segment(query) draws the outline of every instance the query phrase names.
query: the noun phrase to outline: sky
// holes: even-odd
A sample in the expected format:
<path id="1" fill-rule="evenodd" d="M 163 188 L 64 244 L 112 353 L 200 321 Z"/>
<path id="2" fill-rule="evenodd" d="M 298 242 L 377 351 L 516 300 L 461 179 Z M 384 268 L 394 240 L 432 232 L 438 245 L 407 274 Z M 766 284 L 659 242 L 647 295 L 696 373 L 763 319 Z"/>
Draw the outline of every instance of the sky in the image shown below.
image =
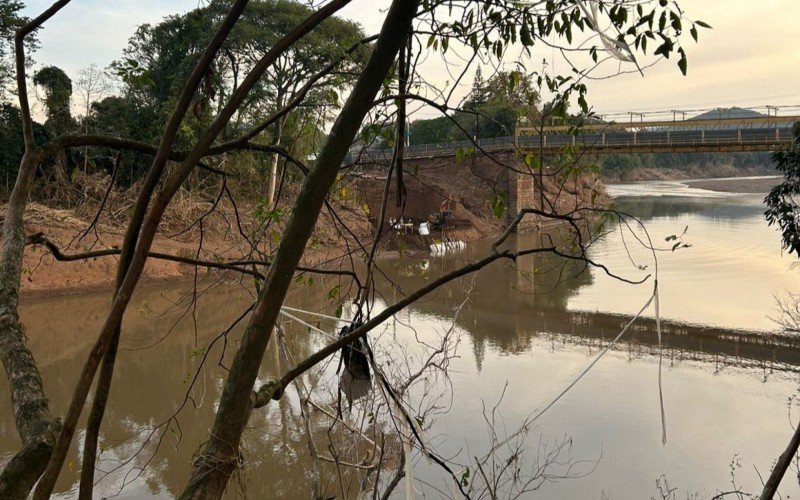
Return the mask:
<path id="1" fill-rule="evenodd" d="M 644 77 L 635 72 L 606 80 L 588 82 L 590 103 L 600 115 L 618 112 L 681 109 L 703 109 L 728 106 L 759 107 L 766 105 L 800 105 L 800 52 L 795 45 L 797 28 L 800 24 L 800 6 L 796 0 L 679 0 L 688 18 L 702 20 L 713 26 L 713 30 L 702 30 L 698 45 L 687 37 L 685 46 L 689 59 L 689 75 L 682 76 L 674 61 L 668 61 L 646 70 Z M 62 68 L 71 76 L 93 63 L 103 68 L 119 57 L 129 38 L 140 24 L 157 22 L 168 15 L 187 11 L 198 6 L 198 0 L 74 0 L 46 25 L 40 34 L 41 48 L 33 57 L 38 65 L 53 64 Z M 378 32 L 387 0 L 355 0 L 341 12 L 342 16 L 359 22 L 367 33 Z M 442 88 L 454 80 L 438 57 L 428 57 L 420 70 L 428 80 Z M 51 0 L 28 0 L 26 13 L 32 16 L 49 7 Z M 537 61 L 547 57 L 556 69 L 561 69 L 555 55 L 546 52 L 534 55 Z M 786 110 L 783 114 L 800 114 L 800 107 Z M 466 85 L 455 92 L 463 95 L 469 89 Z"/>

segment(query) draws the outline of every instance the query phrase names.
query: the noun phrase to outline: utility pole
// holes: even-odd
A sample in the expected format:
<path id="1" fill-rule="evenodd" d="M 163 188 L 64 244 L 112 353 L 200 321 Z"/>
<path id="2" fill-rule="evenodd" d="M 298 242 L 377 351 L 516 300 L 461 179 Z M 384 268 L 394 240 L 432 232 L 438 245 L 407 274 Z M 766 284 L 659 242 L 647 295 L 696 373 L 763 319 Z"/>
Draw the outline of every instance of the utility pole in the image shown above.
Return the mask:
<path id="1" fill-rule="evenodd" d="M 771 112 L 774 111 L 776 118 L 778 115 L 779 106 L 768 105 L 766 106 L 767 112 L 767 116 L 771 116 Z"/>
<path id="2" fill-rule="evenodd" d="M 721 120 L 723 119 L 723 113 L 727 114 L 729 118 L 732 112 L 732 109 L 727 109 L 719 107 L 720 108 L 715 108 L 718 113 L 718 119 Z"/>
<path id="3" fill-rule="evenodd" d="M 639 116 L 640 120 L 640 122 L 643 122 L 644 113 L 636 112 L 628 112 L 628 113 L 630 117 L 630 122 L 633 123 L 633 117 L 635 116 Z"/>
<path id="4" fill-rule="evenodd" d="M 676 118 L 679 113 L 682 117 L 682 121 L 685 121 L 686 119 L 686 113 L 685 111 L 675 110 L 671 110 L 671 111 L 673 115 L 673 121 L 677 121 Z"/>

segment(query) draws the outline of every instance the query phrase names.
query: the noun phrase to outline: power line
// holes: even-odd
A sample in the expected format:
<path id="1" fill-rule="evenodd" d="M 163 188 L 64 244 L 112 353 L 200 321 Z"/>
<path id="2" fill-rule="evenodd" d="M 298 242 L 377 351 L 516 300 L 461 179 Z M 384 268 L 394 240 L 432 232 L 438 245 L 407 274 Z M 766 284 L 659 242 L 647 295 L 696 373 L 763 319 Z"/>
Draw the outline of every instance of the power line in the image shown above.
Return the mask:
<path id="1" fill-rule="evenodd" d="M 708 101 L 702 102 L 673 104 L 672 106 L 677 109 L 692 108 L 712 109 L 726 105 L 729 106 L 740 103 L 760 101 L 764 103 L 773 101 L 779 99 L 794 97 L 800 97 L 800 92 L 794 92 L 790 93 L 766 96 L 750 97 L 734 99 L 730 99 L 723 101 Z M 620 109 L 616 110 L 605 110 L 597 113 L 605 115 L 626 115 L 631 109 Z M 661 111 L 667 111 L 662 106 L 648 108 L 639 108 L 637 112 L 651 113 Z M 800 107 L 797 103 L 788 107 Z M 764 107 L 767 105 L 762 105 L 758 107 Z"/>
<path id="2" fill-rule="evenodd" d="M 651 117 L 658 116 L 671 117 L 674 121 L 679 114 L 684 120 L 687 114 L 699 114 L 716 111 L 723 111 L 730 114 L 730 108 L 739 106 L 729 106 L 722 106 L 708 107 L 657 109 L 653 109 L 645 111 L 628 111 L 606 112 L 597 112 L 596 115 L 606 118 L 613 117 L 621 117 L 630 118 L 634 115 L 638 117 L 646 116 Z M 792 114 L 800 111 L 800 104 L 764 104 L 756 106 L 748 106 L 742 109 L 753 111 L 762 111 L 769 116 L 779 116 L 779 109 L 782 115 Z"/>

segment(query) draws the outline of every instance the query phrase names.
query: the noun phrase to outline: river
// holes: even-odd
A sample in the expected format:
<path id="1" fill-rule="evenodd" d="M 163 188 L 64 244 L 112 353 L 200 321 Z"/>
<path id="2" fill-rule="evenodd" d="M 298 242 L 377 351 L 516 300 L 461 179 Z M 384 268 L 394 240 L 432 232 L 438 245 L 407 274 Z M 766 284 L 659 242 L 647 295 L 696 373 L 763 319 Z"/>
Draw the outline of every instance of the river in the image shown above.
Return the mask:
<path id="1" fill-rule="evenodd" d="M 660 498 L 659 488 L 676 488 L 677 497 L 707 498 L 732 489 L 756 492 L 790 437 L 800 409 L 789 399 L 797 394 L 800 369 L 800 341 L 776 338 L 777 300 L 800 290 L 800 275 L 795 258 L 781 254 L 778 233 L 764 224 L 762 194 L 727 194 L 693 188 L 676 181 L 610 186 L 617 209 L 640 218 L 654 244 L 667 250 L 657 252 L 660 314 L 664 333 L 659 347 L 652 306 L 593 369 L 528 428 L 518 462 L 526 469 L 543 464 L 556 445 L 560 451 L 536 490 L 523 498 Z M 436 418 L 426 437 L 439 453 L 463 464 L 484 452 L 489 440 L 483 413 L 498 403 L 495 429 L 501 437 L 541 410 L 578 376 L 649 298 L 656 269 L 651 254 L 614 226 L 590 248 L 590 257 L 630 280 L 651 277 L 637 287 L 614 279 L 598 268 L 587 269 L 553 258 L 525 257 L 515 265 L 496 264 L 472 278 L 450 285 L 403 311 L 374 336 L 375 353 L 405 345 L 413 357 L 417 340 L 432 343 L 450 329 L 454 309 L 470 294 L 452 329 L 459 342 Z M 125 498 L 172 497 L 180 492 L 189 473 L 191 457 L 206 436 L 239 327 L 234 328 L 224 357 L 222 340 L 215 343 L 187 399 L 186 393 L 205 348 L 248 305 L 249 289 L 203 281 L 194 322 L 185 283 L 142 288 L 125 320 L 125 334 L 101 441 L 102 452 L 97 493 Z M 107 293 L 23 301 L 21 315 L 56 413 L 65 411 L 72 387 L 108 304 Z M 250 498 L 309 498 L 309 459 L 296 396 L 287 395 L 281 402 L 256 411 L 245 437 L 247 467 L 228 492 L 232 498 L 243 493 Z M 489 244 L 478 242 L 462 252 L 442 257 L 412 257 L 382 262 L 384 290 L 390 280 L 404 291 L 486 253 Z M 438 498 L 453 487 L 440 469 L 422 459 L 415 463 L 415 488 L 427 498 Z M 0 406 L 0 463 L 19 446 L 9 406 Z M 286 303 L 306 308 L 329 302 L 328 287 L 319 284 L 296 289 Z M 59 496 L 68 498 L 76 494 L 80 448 L 74 444 L 58 485 Z M 324 337 L 299 327 L 286 332 L 294 355 L 301 355 L 325 343 Z M 267 354 L 262 380 L 286 368 L 286 359 L 272 345 Z M 797 480 L 791 468 L 780 490 L 784 496 L 800 494 Z M 504 447 L 497 455 L 501 464 L 515 452 Z M 663 429 L 658 377 L 660 361 L 664 417 Z M 6 381 L 0 382 L 0 400 L 8 401 Z M 320 373 L 330 375 L 336 367 L 333 361 Z M 312 433 L 323 436 L 327 426 L 320 424 Z M 530 234 L 510 244 L 530 244 Z M 687 244 L 671 252 L 673 241 Z M 167 420 L 183 404 L 177 420 Z"/>

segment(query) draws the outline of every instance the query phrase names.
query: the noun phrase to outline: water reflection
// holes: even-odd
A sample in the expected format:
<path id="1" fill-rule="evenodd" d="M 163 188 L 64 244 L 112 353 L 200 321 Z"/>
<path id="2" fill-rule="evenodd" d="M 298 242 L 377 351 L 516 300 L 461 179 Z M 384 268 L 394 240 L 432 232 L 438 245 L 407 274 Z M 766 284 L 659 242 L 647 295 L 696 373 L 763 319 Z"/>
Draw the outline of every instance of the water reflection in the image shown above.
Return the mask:
<path id="1" fill-rule="evenodd" d="M 220 341 L 208 353 L 208 360 L 193 390 L 187 393 L 189 382 L 194 375 L 204 348 L 248 306 L 249 292 L 242 288 L 225 286 L 209 288 L 200 298 L 196 315 L 203 320 L 195 325 L 190 311 L 182 300 L 189 285 L 171 286 L 143 289 L 124 321 L 124 333 L 111 396 L 102 429 L 100 467 L 110 475 L 100 480 L 97 495 L 116 495 L 124 482 L 132 483 L 124 489 L 124 496 L 151 496 L 172 498 L 181 492 L 189 473 L 192 456 L 207 435 L 226 373 L 224 367 L 230 362 L 231 346 L 241 334 L 242 324 L 232 331 L 225 356 Z M 32 349 L 36 356 L 54 412 L 60 414 L 66 410 L 74 383 L 107 309 L 109 297 L 105 294 L 86 295 L 27 301 L 21 311 Z M 299 492 L 309 492 L 309 461 L 306 453 L 307 445 L 296 397 L 289 394 L 278 403 L 255 412 L 245 438 L 249 465 L 229 493 L 236 497 L 238 484 L 253 498 L 269 496 L 292 498 Z M 80 459 L 78 444 L 73 445 L 56 489 L 64 496 L 72 497 L 76 492 Z M 10 406 L 0 404 L 0 457 L 7 457 L 18 447 Z M 268 351 L 260 379 L 277 375 L 287 369 L 273 345 Z M 292 351 L 299 356 L 307 355 L 321 341 L 303 332 L 290 338 Z M 322 304 L 328 302 L 321 286 L 292 294 L 289 299 Z M 185 408 L 169 426 L 158 427 L 184 404 Z M 8 398 L 7 386 L 4 378 L 0 386 L 0 397 Z M 325 436 L 327 425 L 314 431 Z M 147 466 L 141 476 L 138 467 Z"/>
<path id="2" fill-rule="evenodd" d="M 751 464 L 763 474 L 791 433 L 786 417 L 786 397 L 796 392 L 800 358 L 800 340 L 770 335 L 774 327 L 767 317 L 777 292 L 800 289 L 800 279 L 777 250 L 778 236 L 763 224 L 758 196 L 712 198 L 628 198 L 618 200 L 618 207 L 643 217 L 655 238 L 689 227 L 690 249 L 660 256 L 664 336 L 660 352 L 652 317 L 643 318 L 585 381 L 538 424 L 530 439 L 573 438 L 576 459 L 603 457 L 596 472 L 587 478 L 545 485 L 540 493 L 545 498 L 597 498 L 604 490 L 616 498 L 647 498 L 655 493 L 653 480 L 663 472 L 682 490 L 713 492 L 729 483 L 729 459 L 737 452 L 747 467 L 736 480 L 751 489 L 760 484 Z M 459 314 L 457 326 L 464 339 L 461 359 L 454 360 L 452 370 L 454 398 L 449 411 L 436 426 L 434 438 L 442 453 L 463 458 L 466 449 L 478 454 L 485 443 L 485 429 L 480 414 L 484 402 L 494 402 L 506 381 L 509 385 L 502 416 L 510 429 L 564 387 L 621 328 L 645 300 L 650 288 L 621 284 L 595 269 L 584 269 L 579 262 L 529 255 L 514 263 L 496 263 L 471 278 L 449 284 L 401 313 L 386 338 L 375 344 L 428 338 L 445 325 L 470 288 L 472 297 Z M 196 323 L 180 297 L 186 286 L 157 286 L 141 291 L 125 320 L 123 346 L 101 439 L 103 468 L 111 474 L 98 485 L 98 494 L 112 495 L 128 480 L 123 496 L 171 498 L 183 489 L 193 455 L 207 435 L 229 362 L 219 341 L 208 353 L 208 362 L 187 400 L 186 391 L 203 351 L 249 304 L 250 292 L 244 287 L 214 286 L 201 296 Z M 75 379 L 107 309 L 108 295 L 89 295 L 25 301 L 21 314 L 56 414 L 66 410 Z M 297 395 L 290 391 L 282 401 L 257 412 L 245 436 L 247 467 L 227 495 L 257 498 L 307 498 L 310 493 L 310 466 Z M 487 243 L 478 243 L 458 255 L 380 261 L 385 275 L 380 285 L 387 302 L 488 251 Z M 592 248 L 592 257 L 634 277 L 653 271 L 633 269 L 616 233 L 611 233 Z M 655 378 L 657 354 L 665 356 L 665 394 L 669 431 L 668 444 L 662 447 Z M 329 306 L 329 283 L 295 289 L 288 303 L 318 309 Z M 9 406 L 0 404 L 0 461 L 19 447 Z M 302 357 L 326 341 L 298 327 L 286 334 L 293 353 Z M 57 488 L 63 497 L 73 496 L 77 483 L 78 445 L 74 445 Z M 266 355 L 260 379 L 283 372 L 286 364 L 273 342 Z M 185 402 L 185 410 L 164 430 L 162 441 L 146 438 Z M 419 463 L 419 478 L 443 485 L 440 473 Z M 310 384 L 325 376 L 333 381 L 335 366 L 308 379 Z M 229 335 L 228 356 L 242 330 L 240 325 Z M 529 235 L 510 244 L 529 247 Z M 0 398 L 8 398 L 5 380 L 0 383 Z M 314 432 L 324 436 L 328 429 L 320 422 Z M 787 484 L 784 493 L 797 493 L 796 484 Z"/>
<path id="3" fill-rule="evenodd" d="M 726 219 L 733 220 L 758 217 L 759 218 L 763 215 L 764 209 L 762 205 L 763 195 L 729 195 L 725 197 L 716 196 L 712 198 L 688 197 L 662 197 L 658 198 L 636 197 L 628 197 L 620 198 L 614 206 L 621 211 L 632 214 L 645 220 L 666 217 L 675 218 L 689 215 L 713 219 Z"/>
<path id="4" fill-rule="evenodd" d="M 640 216 L 655 244 L 668 250 L 659 254 L 659 282 L 662 295 L 662 315 L 672 320 L 704 326 L 769 332 L 776 330 L 776 323 L 769 318 L 777 314 L 776 299 L 800 288 L 800 275 L 796 268 L 796 259 L 782 254 L 778 230 L 766 226 L 763 217 L 763 195 L 730 195 L 724 198 L 630 197 L 617 199 L 618 208 Z M 593 270 L 594 282 L 591 287 L 585 287 L 570 301 L 568 308 L 572 310 L 630 313 L 634 304 L 639 303 L 643 294 Z M 635 261 L 651 264 L 644 272 L 626 271 L 628 277 L 642 277 L 654 270 L 649 253 L 623 239 L 619 231 L 615 231 L 599 242 L 593 250 L 592 257 L 622 272 L 631 269 L 629 257 L 622 249 L 627 242 Z M 683 240 L 692 247 L 670 252 L 666 237 L 683 232 L 688 227 Z"/>
<path id="5" fill-rule="evenodd" d="M 550 256 L 527 255 L 515 263 L 497 264 L 475 275 L 469 305 L 459 314 L 458 323 L 471 338 L 476 366 L 480 371 L 487 347 L 504 353 L 517 354 L 530 350 L 534 340 L 558 338 L 560 342 L 599 348 L 615 337 L 632 316 L 611 312 L 598 312 L 569 309 L 569 303 L 581 290 L 594 284 L 596 274 L 577 261 Z M 722 366 L 752 367 L 770 371 L 797 372 L 800 368 L 800 338 L 737 329 L 665 320 L 662 324 L 662 345 L 667 357 L 673 360 L 703 360 Z M 405 290 L 418 286 L 419 276 L 407 270 L 426 268 L 429 279 L 456 269 L 465 262 L 478 257 L 488 250 L 488 244 L 472 246 L 467 253 L 442 259 L 422 259 L 416 264 L 407 260 L 403 262 L 404 271 L 390 277 Z M 658 354 L 658 340 L 653 316 L 640 319 L 623 339 L 619 348 L 639 357 Z M 446 319 L 463 299 L 464 283 L 453 283 L 440 290 L 433 299 L 422 300 L 413 307 L 417 311 Z M 523 247 L 531 244 L 531 237 L 522 235 L 511 243 Z"/>

